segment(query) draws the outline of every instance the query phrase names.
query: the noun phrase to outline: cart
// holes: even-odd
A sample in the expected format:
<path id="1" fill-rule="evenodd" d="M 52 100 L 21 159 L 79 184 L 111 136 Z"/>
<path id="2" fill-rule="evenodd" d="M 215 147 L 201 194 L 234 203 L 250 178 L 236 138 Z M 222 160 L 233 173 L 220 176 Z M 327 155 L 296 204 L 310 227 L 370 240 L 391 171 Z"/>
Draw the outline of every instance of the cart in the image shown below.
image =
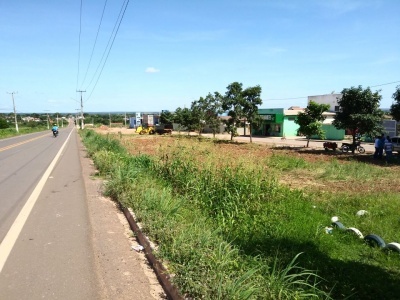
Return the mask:
<path id="1" fill-rule="evenodd" d="M 335 150 L 339 147 L 338 146 L 336 142 L 324 142 L 323 145 L 324 148 L 327 152 L 330 148 L 331 149 L 334 151 L 337 151 Z"/>

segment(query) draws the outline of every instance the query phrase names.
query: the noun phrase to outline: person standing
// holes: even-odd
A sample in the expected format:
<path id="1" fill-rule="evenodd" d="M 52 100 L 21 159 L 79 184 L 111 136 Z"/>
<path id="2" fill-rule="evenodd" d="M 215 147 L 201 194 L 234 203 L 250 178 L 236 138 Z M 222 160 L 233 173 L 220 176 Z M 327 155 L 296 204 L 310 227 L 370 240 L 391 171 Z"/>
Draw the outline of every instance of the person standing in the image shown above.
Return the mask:
<path id="1" fill-rule="evenodd" d="M 379 136 L 376 136 L 375 139 L 374 145 L 375 149 L 374 156 L 375 159 L 378 158 L 379 154 L 379 150 L 380 140 Z"/>
<path id="2" fill-rule="evenodd" d="M 393 145 L 389 136 L 386 139 L 386 141 L 384 145 L 384 148 L 386 157 L 386 161 L 389 162 L 392 156 L 393 146 Z"/>
<path id="3" fill-rule="evenodd" d="M 378 146 L 378 158 L 381 159 L 382 159 L 383 155 L 384 148 L 385 144 L 385 137 L 383 133 L 379 139 Z"/>

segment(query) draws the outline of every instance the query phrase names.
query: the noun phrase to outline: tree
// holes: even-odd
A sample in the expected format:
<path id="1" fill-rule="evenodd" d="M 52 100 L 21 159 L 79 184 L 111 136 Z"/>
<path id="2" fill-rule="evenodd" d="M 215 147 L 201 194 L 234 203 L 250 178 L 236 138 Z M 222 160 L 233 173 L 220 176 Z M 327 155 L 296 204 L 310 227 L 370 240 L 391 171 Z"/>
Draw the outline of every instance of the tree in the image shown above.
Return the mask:
<path id="1" fill-rule="evenodd" d="M 183 125 L 182 125 L 184 121 L 183 122 L 183 117 L 182 108 L 178 107 L 175 111 L 173 115 L 173 122 L 178 124 L 178 130 L 179 134 L 182 129 Z"/>
<path id="2" fill-rule="evenodd" d="M 392 118 L 396 120 L 398 122 L 400 122 L 400 85 L 396 87 L 396 90 L 392 97 L 395 101 L 396 102 L 392 104 L 390 108 L 390 112 L 392 116 Z"/>
<path id="3" fill-rule="evenodd" d="M 0 118 L 0 129 L 4 129 L 9 128 L 9 125 L 6 119 L 4 118 Z"/>
<path id="4" fill-rule="evenodd" d="M 194 129 L 198 131 L 199 135 L 199 137 L 204 129 L 206 122 L 207 104 L 206 100 L 202 97 L 200 97 L 199 100 L 195 101 L 192 102 L 191 106 L 192 120 Z"/>
<path id="5" fill-rule="evenodd" d="M 334 126 L 339 129 L 347 129 L 351 131 L 353 143 L 354 145 L 356 141 L 356 134 L 367 134 L 373 136 L 382 132 L 383 129 L 381 124 L 383 113 L 379 107 L 380 101 L 382 97 L 377 90 L 374 94 L 369 87 L 363 89 L 361 85 L 357 87 L 346 88 L 341 91 L 342 97 L 338 101 L 340 109 L 336 114 L 333 123 Z M 353 147 L 353 154 L 355 149 L 354 147 Z"/>
<path id="6" fill-rule="evenodd" d="M 191 131 L 195 129 L 195 121 L 191 110 L 187 108 L 183 108 L 178 107 L 175 112 L 174 117 L 174 122 L 179 124 L 179 133 L 183 126 L 184 127 L 188 130 L 188 134 L 190 134 L 190 130 Z"/>
<path id="7" fill-rule="evenodd" d="M 192 109 L 192 117 L 196 130 L 198 130 L 200 136 L 203 131 L 206 125 L 208 125 L 212 131 L 215 139 L 215 135 L 219 128 L 221 122 L 218 115 L 222 113 L 221 105 L 221 101 L 222 97 L 218 92 L 215 92 L 213 96 L 210 92 L 205 98 L 201 97 L 199 100 L 192 102 L 191 111 Z"/>
<path id="8" fill-rule="evenodd" d="M 234 82 L 228 86 L 224 98 L 223 96 L 222 107 L 224 111 L 228 111 L 228 116 L 230 117 L 228 120 L 224 121 L 226 125 L 226 131 L 231 134 L 231 141 L 237 133 L 237 129 L 243 116 L 243 109 L 242 105 L 243 101 L 242 88 L 242 83 Z"/>
<path id="9" fill-rule="evenodd" d="M 208 125 L 213 132 L 213 136 L 215 139 L 215 135 L 219 130 L 221 123 L 219 116 L 222 112 L 222 99 L 223 99 L 222 95 L 215 91 L 213 96 L 210 92 L 206 97 L 205 100 L 207 104 L 207 110 L 205 118 L 207 126 Z"/>
<path id="10" fill-rule="evenodd" d="M 258 85 L 253 87 L 246 88 L 242 93 L 242 111 L 244 118 L 245 116 L 246 121 L 250 123 L 250 143 L 252 143 L 252 134 L 251 132 L 254 125 L 260 124 L 261 119 L 258 113 L 258 106 L 262 104 L 261 94 L 262 88 Z"/>
<path id="11" fill-rule="evenodd" d="M 325 133 L 322 129 L 322 121 L 326 118 L 322 114 L 329 109 L 329 104 L 319 104 L 311 100 L 304 112 L 299 113 L 295 122 L 295 123 L 299 125 L 298 133 L 306 136 L 307 140 L 307 146 L 308 148 L 310 139 L 314 135 L 316 135 L 323 139 L 325 137 Z"/>
<path id="12" fill-rule="evenodd" d="M 164 110 L 163 110 L 160 115 L 160 122 L 165 125 L 172 125 L 172 124 L 174 120 L 174 115 L 170 111 Z"/>

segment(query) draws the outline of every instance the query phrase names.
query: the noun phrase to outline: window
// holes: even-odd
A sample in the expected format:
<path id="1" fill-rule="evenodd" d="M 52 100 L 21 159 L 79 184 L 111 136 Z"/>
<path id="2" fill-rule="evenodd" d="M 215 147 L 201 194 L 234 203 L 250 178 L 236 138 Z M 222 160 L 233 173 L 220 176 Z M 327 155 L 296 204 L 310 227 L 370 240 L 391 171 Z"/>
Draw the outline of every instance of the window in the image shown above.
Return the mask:
<path id="1" fill-rule="evenodd" d="M 334 109 L 335 113 L 336 112 L 340 111 L 340 106 L 335 106 Z"/>

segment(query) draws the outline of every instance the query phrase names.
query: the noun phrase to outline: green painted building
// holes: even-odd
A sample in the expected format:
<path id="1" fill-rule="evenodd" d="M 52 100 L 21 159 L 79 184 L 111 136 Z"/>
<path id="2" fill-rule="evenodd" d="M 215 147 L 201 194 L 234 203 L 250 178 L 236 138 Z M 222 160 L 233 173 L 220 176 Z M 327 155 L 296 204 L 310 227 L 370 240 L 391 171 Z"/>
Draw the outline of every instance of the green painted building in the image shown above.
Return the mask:
<path id="1" fill-rule="evenodd" d="M 263 120 L 262 124 L 259 127 L 252 130 L 252 134 L 255 136 L 265 136 L 288 137 L 293 137 L 297 136 L 297 132 L 299 125 L 295 123 L 296 118 L 299 113 L 304 111 L 303 109 L 295 107 L 286 110 L 282 108 L 260 109 L 257 111 Z M 325 131 L 326 139 L 331 140 L 343 140 L 346 131 L 336 129 L 332 124 L 333 118 L 336 113 L 327 112 L 323 114 L 327 117 L 323 123 L 322 128 Z"/>

